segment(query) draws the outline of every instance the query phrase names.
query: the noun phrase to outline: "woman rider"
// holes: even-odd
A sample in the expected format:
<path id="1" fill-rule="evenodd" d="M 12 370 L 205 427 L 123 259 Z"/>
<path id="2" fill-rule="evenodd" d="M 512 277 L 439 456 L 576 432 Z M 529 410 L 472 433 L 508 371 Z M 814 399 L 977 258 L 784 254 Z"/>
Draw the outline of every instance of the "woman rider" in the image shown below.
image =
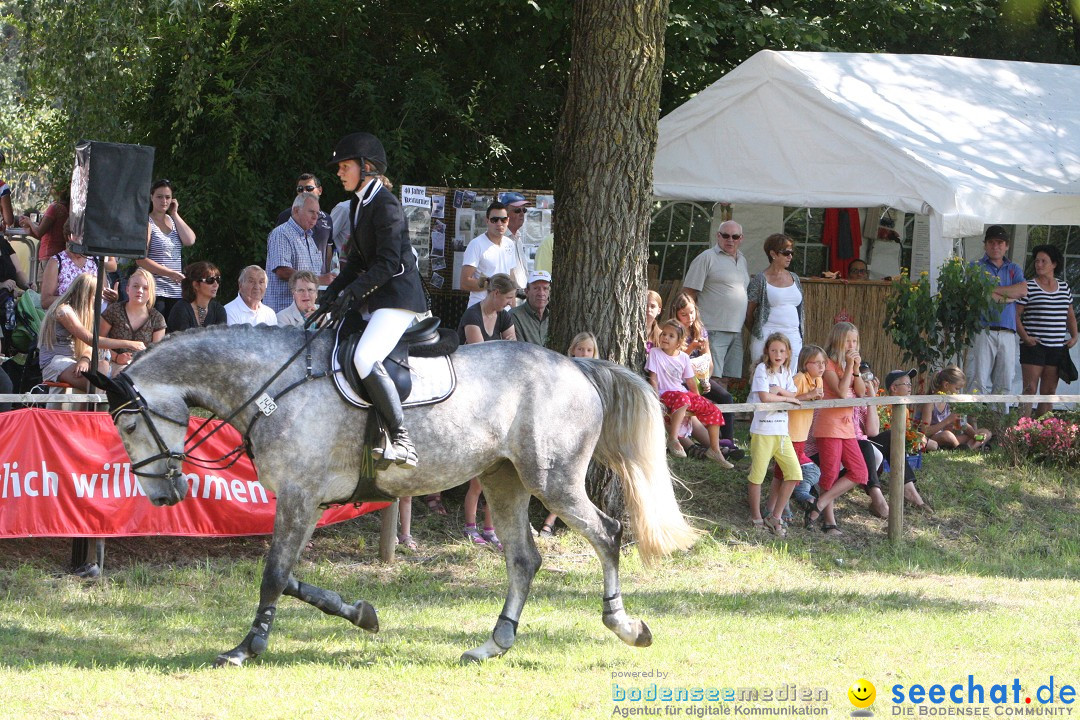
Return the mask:
<path id="1" fill-rule="evenodd" d="M 384 185 L 382 177 L 387 168 L 385 151 L 380 141 L 373 135 L 361 132 L 347 135 L 338 142 L 328 166 L 336 169 L 347 193 L 351 194 L 349 207 L 350 239 L 346 266 L 319 299 L 319 306 L 324 307 L 336 301 L 339 306 L 350 300 L 352 311 L 360 311 L 368 323 L 355 350 L 353 362 L 372 403 L 381 417 L 390 435 L 393 456 L 386 459 L 411 468 L 417 465 L 417 454 L 404 425 L 404 416 L 397 391 L 382 362 L 397 344 L 404 333 L 428 308 L 417 265 L 416 255 L 409 240 L 405 219 L 398 200 Z"/>

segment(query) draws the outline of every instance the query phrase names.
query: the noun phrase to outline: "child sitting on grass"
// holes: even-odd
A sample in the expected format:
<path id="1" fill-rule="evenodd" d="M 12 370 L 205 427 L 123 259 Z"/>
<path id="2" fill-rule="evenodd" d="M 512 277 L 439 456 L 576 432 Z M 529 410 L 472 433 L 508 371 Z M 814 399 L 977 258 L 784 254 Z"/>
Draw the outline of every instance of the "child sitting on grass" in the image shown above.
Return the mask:
<path id="1" fill-rule="evenodd" d="M 734 466 L 724 458 L 719 446 L 719 431 L 724 419 L 717 407 L 699 394 L 696 378 L 688 356 L 681 349 L 684 331 L 682 326 L 676 319 L 662 323 L 658 346 L 649 351 L 646 367 L 650 382 L 669 412 L 669 435 L 667 444 L 669 452 L 678 457 L 687 457 L 678 439 L 678 431 L 688 410 L 693 412 L 708 430 L 710 447 L 705 456 L 728 470 Z"/>
<path id="2" fill-rule="evenodd" d="M 928 403 L 922 406 L 919 414 L 920 428 L 925 435 L 943 449 L 952 449 L 963 445 L 973 450 L 984 446 L 991 436 L 990 430 L 972 427 L 965 417 L 951 411 L 948 402 Z M 966 384 L 966 377 L 962 371 L 953 364 L 937 372 L 932 383 L 934 392 L 947 395 L 962 394 Z"/>
<path id="3" fill-rule="evenodd" d="M 779 537 L 787 536 L 780 516 L 795 486 L 802 478 L 800 463 L 788 434 L 788 410 L 765 411 L 755 410 L 750 430 L 750 445 L 751 465 L 748 480 L 748 499 L 753 527 L 765 527 Z M 754 370 L 748 402 L 755 403 L 786 402 L 800 404 L 790 370 L 791 343 L 783 333 L 773 333 L 766 338 L 763 355 Z M 763 519 L 761 515 L 761 488 L 770 460 L 775 458 L 784 473 L 784 479 L 773 478 L 770 494 L 770 513 Z"/>

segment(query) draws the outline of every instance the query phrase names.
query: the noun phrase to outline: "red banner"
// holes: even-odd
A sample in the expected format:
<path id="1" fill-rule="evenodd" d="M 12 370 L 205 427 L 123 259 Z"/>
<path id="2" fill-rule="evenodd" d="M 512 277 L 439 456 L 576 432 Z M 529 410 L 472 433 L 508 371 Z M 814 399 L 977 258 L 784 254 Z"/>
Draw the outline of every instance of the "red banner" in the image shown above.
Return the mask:
<path id="1" fill-rule="evenodd" d="M 31 408 L 0 414 L 0 537 L 97 537 L 157 535 L 184 536 L 224 536 L 272 534 L 276 497 L 259 483 L 253 466 L 246 454 L 226 470 L 208 470 L 184 464 L 183 469 L 190 485 L 187 498 L 173 507 L 155 507 L 148 501 L 134 473 L 109 414 Z M 239 433 L 228 425 L 201 444 L 197 452 L 200 457 L 215 458 L 224 455 L 241 443 Z M 385 507 L 386 503 L 366 503 L 357 508 L 348 505 L 325 511 L 318 525 L 336 523 Z M 201 418 L 192 418 L 190 429 L 203 422 Z"/>

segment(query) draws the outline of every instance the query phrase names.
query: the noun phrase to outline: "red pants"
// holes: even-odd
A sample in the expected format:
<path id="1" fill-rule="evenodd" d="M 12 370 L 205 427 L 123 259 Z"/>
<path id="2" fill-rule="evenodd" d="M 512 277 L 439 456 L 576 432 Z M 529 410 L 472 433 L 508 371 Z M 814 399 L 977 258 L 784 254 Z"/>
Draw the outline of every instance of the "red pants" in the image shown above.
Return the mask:
<path id="1" fill-rule="evenodd" d="M 801 466 L 812 462 L 809 457 L 805 454 L 805 449 L 806 441 L 791 441 L 799 462 Z M 785 476 L 778 463 L 773 465 L 773 477 L 781 481 L 785 480 Z"/>
<path id="2" fill-rule="evenodd" d="M 819 459 L 819 466 L 821 470 L 819 486 L 823 492 L 829 490 L 837 480 L 841 463 L 847 470 L 846 477 L 856 484 L 865 486 L 868 481 L 868 472 L 863 455 L 855 438 L 836 438 L 816 437 Z"/>
<path id="3" fill-rule="evenodd" d="M 724 424 L 723 416 L 717 406 L 702 396 L 689 392 L 669 391 L 661 394 L 660 399 L 670 412 L 689 406 L 689 410 L 694 413 L 702 424 L 708 426 L 713 425 L 720 426 Z"/>

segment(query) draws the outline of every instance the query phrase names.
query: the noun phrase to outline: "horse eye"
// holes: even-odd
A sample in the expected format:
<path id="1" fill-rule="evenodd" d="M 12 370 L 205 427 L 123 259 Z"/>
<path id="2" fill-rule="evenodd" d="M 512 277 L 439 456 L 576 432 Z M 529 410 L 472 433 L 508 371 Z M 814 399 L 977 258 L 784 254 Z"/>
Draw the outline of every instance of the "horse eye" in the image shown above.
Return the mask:
<path id="1" fill-rule="evenodd" d="M 136 427 L 135 422 L 130 424 L 126 425 L 122 428 L 123 433 L 130 435 L 135 431 Z"/>

